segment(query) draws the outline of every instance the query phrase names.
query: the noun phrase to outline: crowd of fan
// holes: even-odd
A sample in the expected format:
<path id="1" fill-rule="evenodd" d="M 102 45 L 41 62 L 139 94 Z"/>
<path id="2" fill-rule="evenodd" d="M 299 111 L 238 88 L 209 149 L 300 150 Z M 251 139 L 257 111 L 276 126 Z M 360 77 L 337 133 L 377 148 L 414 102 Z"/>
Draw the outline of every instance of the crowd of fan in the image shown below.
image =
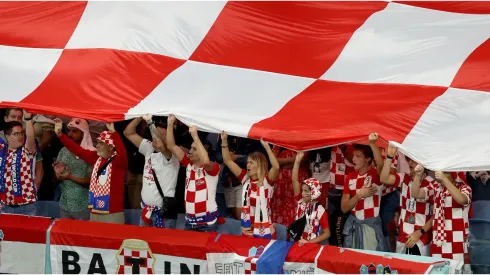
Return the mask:
<path id="1" fill-rule="evenodd" d="M 301 245 L 308 243 L 319 243 L 345 247 L 456 259 L 469 263 L 468 250 L 469 220 L 472 200 L 490 198 L 486 183 L 490 175 L 486 171 L 476 173 L 429 171 L 390 146 L 385 151 L 377 147 L 378 134 L 373 133 L 367 137 L 370 145 L 348 144 L 306 152 L 296 152 L 260 141 L 228 136 L 224 131 L 215 141 L 215 149 L 208 135 L 193 126 L 188 127 L 176 120 L 175 116 L 161 117 L 144 116 L 136 119 L 103 125 L 78 118 L 58 118 L 46 115 L 33 115 L 20 109 L 6 109 L 0 147 L 0 212 L 18 214 L 34 215 L 36 200 L 59 200 L 61 218 L 88 220 L 124 224 L 125 197 L 129 203 L 126 207 L 142 209 L 140 225 L 174 228 L 178 213 L 185 213 L 185 229 L 204 232 L 216 231 L 217 224 L 225 220 L 218 210 L 217 195 L 223 190 L 228 216 L 240 220 L 243 236 L 260 238 L 276 238 L 275 222 L 288 227 L 288 236 Z M 401 161 L 408 164 L 407 172 L 400 168 Z"/>

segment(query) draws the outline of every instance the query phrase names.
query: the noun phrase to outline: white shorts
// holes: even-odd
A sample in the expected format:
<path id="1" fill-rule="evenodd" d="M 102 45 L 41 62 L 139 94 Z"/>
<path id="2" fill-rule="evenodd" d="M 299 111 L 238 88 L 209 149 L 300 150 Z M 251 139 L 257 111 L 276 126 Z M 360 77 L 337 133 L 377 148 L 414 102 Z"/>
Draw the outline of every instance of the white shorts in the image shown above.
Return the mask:
<path id="1" fill-rule="evenodd" d="M 242 206 L 242 191 L 243 185 L 238 185 L 240 186 L 232 187 L 225 187 L 224 190 L 224 194 L 227 208 L 241 208 Z"/>
<path id="2" fill-rule="evenodd" d="M 424 246 L 424 244 L 419 240 L 416 244 L 420 250 L 421 256 L 430 256 L 430 244 Z M 407 253 L 406 252 L 406 250 L 405 243 L 402 243 L 397 241 L 396 246 L 396 253 L 403 254 Z"/>

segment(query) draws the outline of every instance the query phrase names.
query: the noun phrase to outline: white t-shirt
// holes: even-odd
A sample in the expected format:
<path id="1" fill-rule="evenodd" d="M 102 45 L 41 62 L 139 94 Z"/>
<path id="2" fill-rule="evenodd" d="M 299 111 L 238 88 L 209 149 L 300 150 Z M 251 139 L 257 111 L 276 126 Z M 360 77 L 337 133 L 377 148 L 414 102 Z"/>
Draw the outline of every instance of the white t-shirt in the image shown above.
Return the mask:
<path id="1" fill-rule="evenodd" d="M 139 152 L 145 156 L 145 164 L 143 174 L 143 181 L 141 194 L 142 200 L 146 205 L 161 206 L 163 200 L 157 189 L 151 169 L 152 167 L 154 169 L 165 197 L 175 197 L 175 191 L 180 164 L 176 157 L 173 155 L 169 161 L 162 153 L 154 151 L 151 141 L 144 138 L 139 147 Z"/>

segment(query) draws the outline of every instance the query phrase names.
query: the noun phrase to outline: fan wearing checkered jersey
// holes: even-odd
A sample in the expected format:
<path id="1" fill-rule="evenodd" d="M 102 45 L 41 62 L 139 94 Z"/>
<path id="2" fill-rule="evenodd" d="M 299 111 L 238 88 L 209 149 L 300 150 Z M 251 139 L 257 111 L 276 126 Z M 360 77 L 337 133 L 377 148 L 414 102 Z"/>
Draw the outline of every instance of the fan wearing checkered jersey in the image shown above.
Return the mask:
<path id="1" fill-rule="evenodd" d="M 472 191 L 466 180 L 464 172 L 455 173 L 457 172 L 448 173 L 436 170 L 435 175 L 436 180 L 427 186 L 423 187 L 414 186 L 419 188 L 412 188 L 413 196 L 417 198 L 423 198 L 432 195 L 434 212 L 433 231 L 433 238 L 430 250 L 433 257 L 437 257 L 449 259 L 459 260 L 469 264 L 468 244 L 469 232 L 469 211 L 472 195 Z M 419 165 L 416 170 L 423 170 L 423 167 Z"/>
<path id="2" fill-rule="evenodd" d="M 244 187 L 242 193 L 243 200 L 241 222 L 243 235 L 270 239 L 274 237 L 275 229 L 271 217 L 271 201 L 274 189 L 272 185 L 278 176 L 279 164 L 269 144 L 261 139 L 261 145 L 265 148 L 272 166 L 269 170 L 266 157 L 261 152 L 254 152 L 248 155 L 247 164 L 247 170 L 242 169 L 232 160 L 228 145 L 228 137 L 227 133 L 221 132 L 223 162 L 230 170 L 242 183 Z"/>

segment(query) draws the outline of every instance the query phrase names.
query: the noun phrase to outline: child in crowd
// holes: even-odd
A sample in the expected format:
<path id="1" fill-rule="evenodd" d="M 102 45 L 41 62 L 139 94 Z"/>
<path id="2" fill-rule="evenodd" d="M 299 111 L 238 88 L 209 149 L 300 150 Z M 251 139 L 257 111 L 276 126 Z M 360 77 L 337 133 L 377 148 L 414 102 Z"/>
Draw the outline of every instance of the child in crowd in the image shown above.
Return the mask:
<path id="1" fill-rule="evenodd" d="M 297 202 L 297 206 L 296 221 L 292 223 L 288 230 L 289 234 L 294 240 L 298 241 L 300 246 L 304 245 L 306 243 L 320 243 L 330 237 L 330 232 L 328 220 L 328 215 L 324 207 L 317 200 L 321 194 L 321 186 L 318 180 L 314 178 L 310 178 L 306 180 L 301 184 L 299 183 L 298 178 L 299 169 L 304 153 L 298 151 L 292 171 L 292 180 L 295 198 Z"/>

